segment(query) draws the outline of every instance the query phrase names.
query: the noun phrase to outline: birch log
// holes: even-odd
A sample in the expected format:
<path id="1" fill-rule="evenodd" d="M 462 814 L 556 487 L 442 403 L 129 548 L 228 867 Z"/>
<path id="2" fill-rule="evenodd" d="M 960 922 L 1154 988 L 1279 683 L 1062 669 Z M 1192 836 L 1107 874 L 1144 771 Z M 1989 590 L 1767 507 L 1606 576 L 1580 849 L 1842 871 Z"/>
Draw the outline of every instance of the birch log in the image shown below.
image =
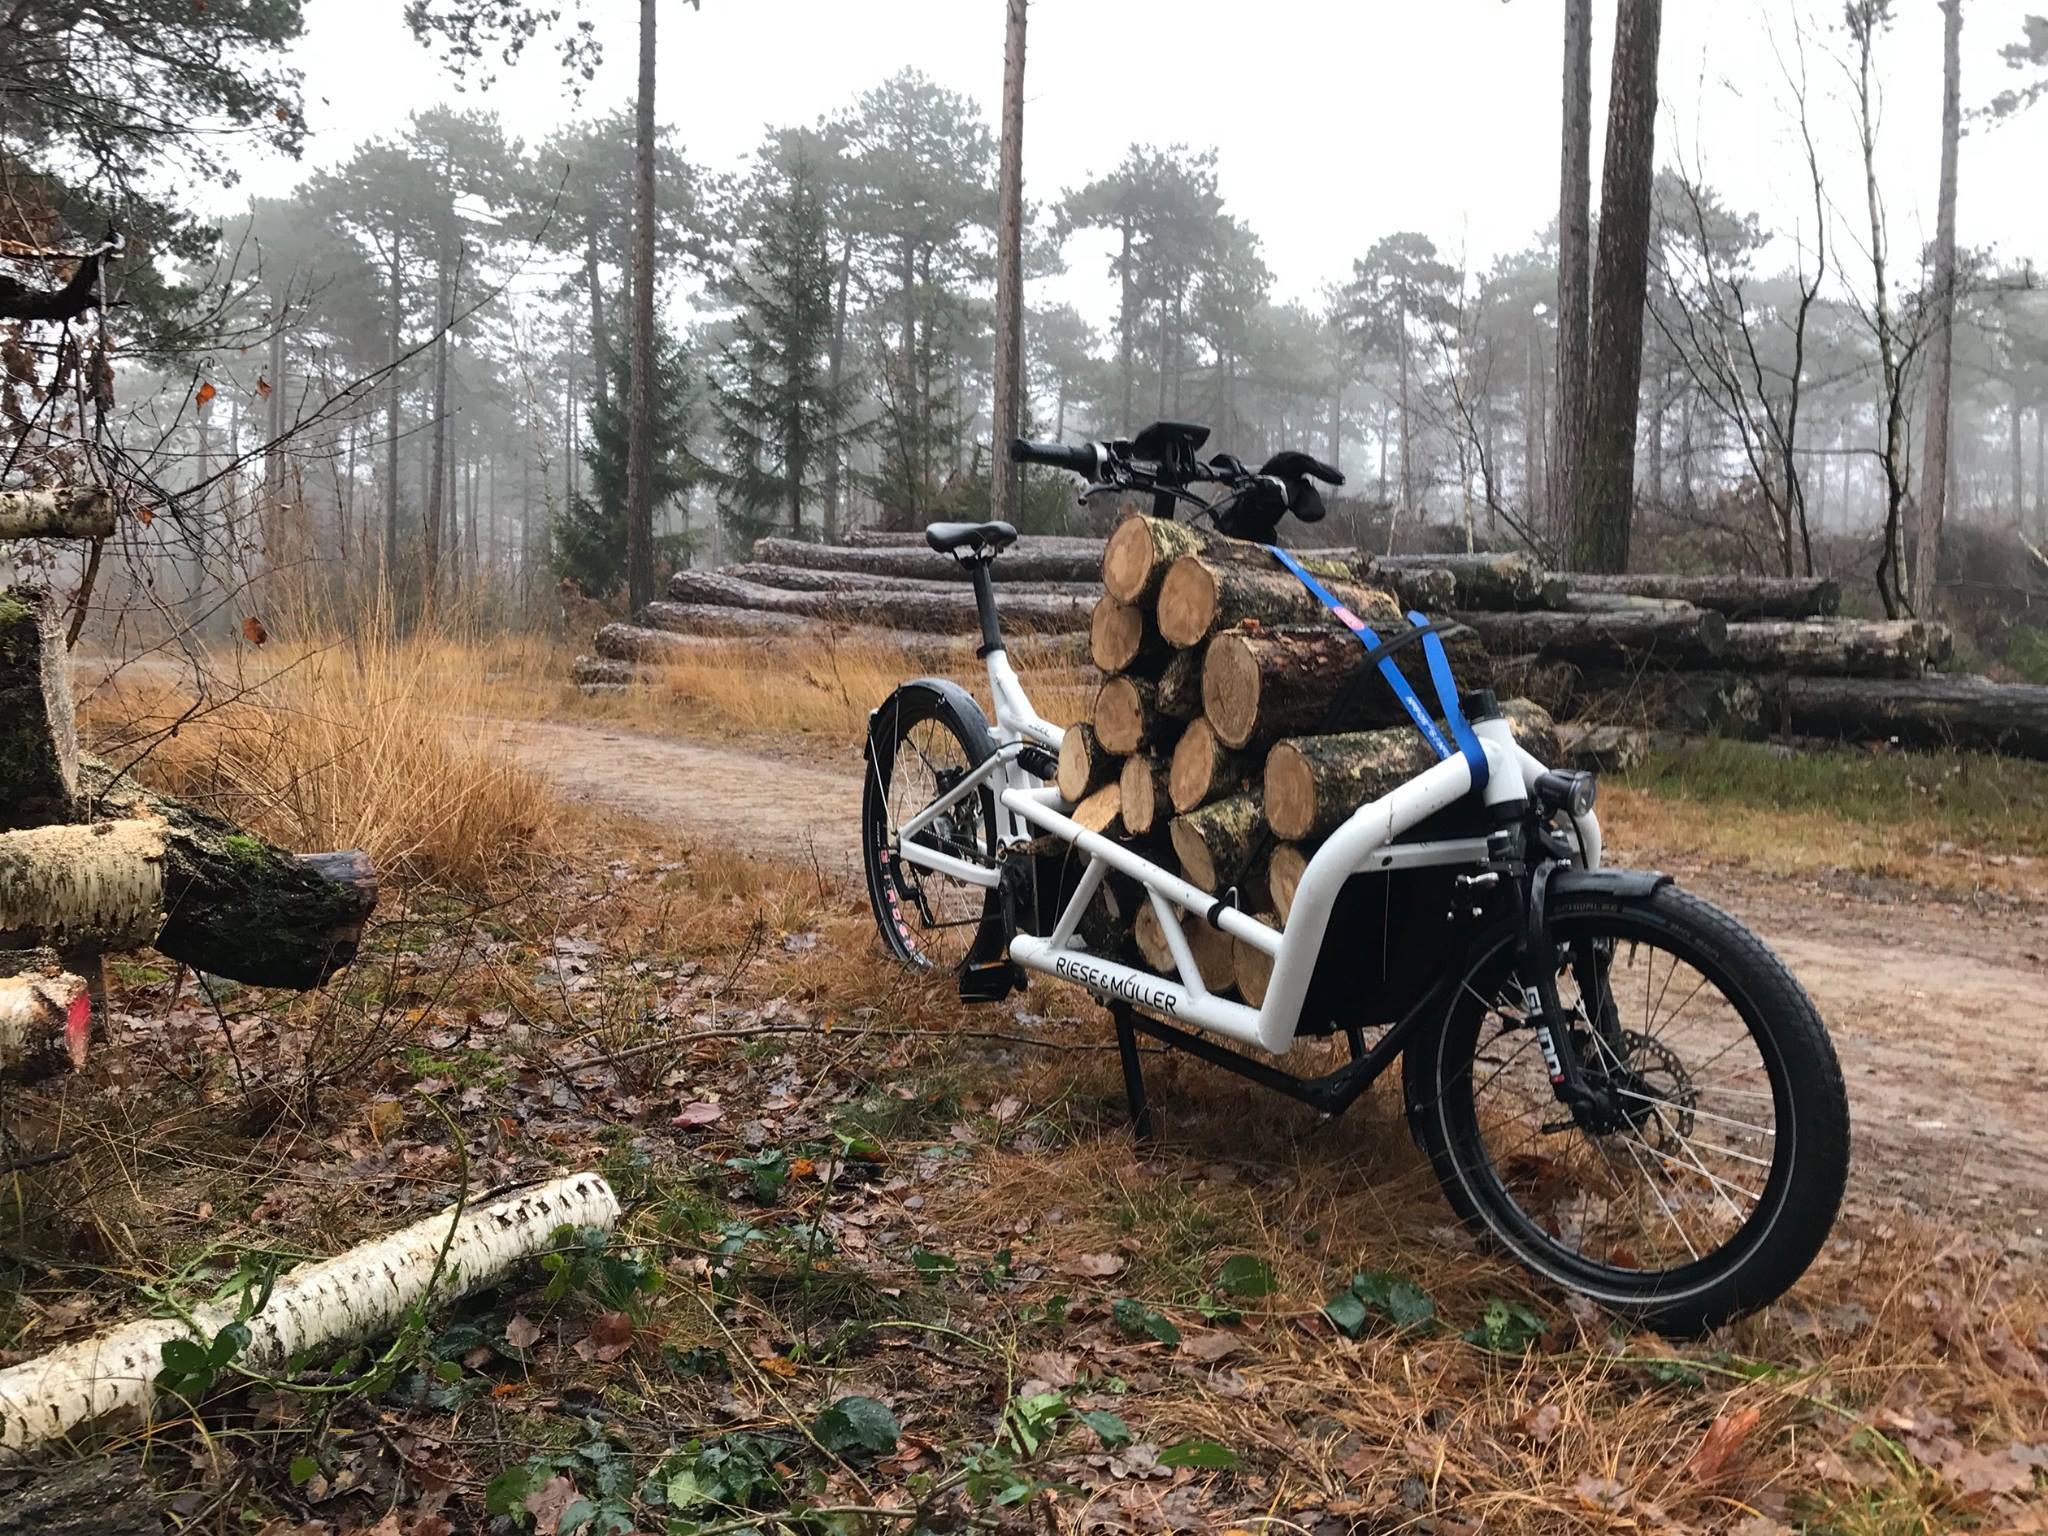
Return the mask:
<path id="1" fill-rule="evenodd" d="M 0 950 L 117 951 L 153 944 L 165 924 L 166 824 L 150 817 L 0 832 Z"/>
<path id="2" fill-rule="evenodd" d="M 128 835 L 131 827 L 154 828 L 162 840 L 162 925 L 151 941 L 160 952 L 203 971 L 253 985 L 313 988 L 350 962 L 378 897 L 377 876 L 366 855 L 355 850 L 296 855 L 219 818 L 115 774 L 108 765 L 87 755 L 81 759 L 81 787 L 91 808 L 140 813 L 136 820 L 107 823 L 116 833 L 98 834 L 96 828 L 75 829 L 98 835 Z M 109 943 L 91 947 L 114 950 L 122 945 Z"/>
<path id="3" fill-rule="evenodd" d="M 258 1373 L 278 1373 L 291 1358 L 314 1348 L 333 1352 L 394 1331 L 410 1309 L 432 1299 L 451 1300 L 498 1284 L 520 1264 L 545 1250 L 552 1235 L 562 1227 L 615 1227 L 620 1215 L 619 1202 L 601 1175 L 570 1175 L 462 1214 L 438 1213 L 384 1238 L 289 1272 L 278 1279 L 264 1308 L 245 1322 L 251 1338 L 236 1363 Z M 150 1417 L 164 1344 L 183 1337 L 206 1343 L 236 1319 L 233 1302 L 195 1308 L 192 1321 L 143 1318 L 0 1372 L 0 1451 L 24 1454 L 42 1449 L 108 1415 Z"/>
<path id="4" fill-rule="evenodd" d="M 41 825 L 75 820 L 79 788 L 75 718 L 65 650 L 57 623 L 59 603 L 45 588 L 15 587 L 0 593 L 0 827 Z"/>
<path id="5" fill-rule="evenodd" d="M 0 492 L 0 539 L 68 538 L 93 539 L 110 537 L 114 528 L 114 502 L 110 491 L 97 487 L 60 487 Z"/>
<path id="6" fill-rule="evenodd" d="M 37 1079 L 61 1067 L 67 1059 L 74 1066 L 83 1066 L 90 1035 L 90 1003 L 85 979 L 74 974 L 54 969 L 46 973 L 0 976 L 0 1078 Z"/>

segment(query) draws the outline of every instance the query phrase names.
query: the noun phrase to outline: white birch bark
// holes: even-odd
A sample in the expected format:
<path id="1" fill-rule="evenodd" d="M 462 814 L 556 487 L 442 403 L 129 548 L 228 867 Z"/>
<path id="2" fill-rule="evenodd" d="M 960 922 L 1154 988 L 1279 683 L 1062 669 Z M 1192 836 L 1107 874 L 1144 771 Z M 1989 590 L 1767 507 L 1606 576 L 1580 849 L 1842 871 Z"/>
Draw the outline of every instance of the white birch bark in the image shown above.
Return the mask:
<path id="1" fill-rule="evenodd" d="M 553 1233 L 563 1226 L 615 1227 L 620 1215 L 618 1200 L 601 1174 L 569 1175 L 460 1215 L 439 1213 L 391 1235 L 279 1277 L 264 1309 L 247 1320 L 251 1342 L 234 1364 L 255 1373 L 276 1372 L 294 1355 L 310 1349 L 338 1349 L 389 1333 L 431 1292 L 437 1300 L 450 1300 L 497 1284 L 522 1262 L 542 1251 Z M 0 1373 L 0 1464 L 8 1453 L 31 1453 L 101 1417 L 113 1414 L 149 1416 L 165 1343 L 183 1337 L 206 1343 L 236 1319 L 233 1302 L 197 1308 L 190 1324 L 178 1319 L 142 1319 L 64 1347 Z M 437 1282 L 433 1277 L 444 1242 L 447 1259 Z"/>
<path id="2" fill-rule="evenodd" d="M 89 1019 L 86 981 L 73 973 L 61 972 L 45 975 L 0 976 L 0 1074 L 17 1065 L 65 1049 L 76 1065 L 82 1065 Z"/>
<path id="3" fill-rule="evenodd" d="M 151 944 L 163 926 L 165 823 L 155 818 L 133 818 L 85 825 L 46 827 L 0 833 L 0 948 L 93 949 L 104 953 Z"/>
<path id="4" fill-rule="evenodd" d="M 114 504 L 110 492 L 100 487 L 56 487 L 43 489 L 0 492 L 0 539 L 51 538 L 104 538 L 113 534 Z"/>

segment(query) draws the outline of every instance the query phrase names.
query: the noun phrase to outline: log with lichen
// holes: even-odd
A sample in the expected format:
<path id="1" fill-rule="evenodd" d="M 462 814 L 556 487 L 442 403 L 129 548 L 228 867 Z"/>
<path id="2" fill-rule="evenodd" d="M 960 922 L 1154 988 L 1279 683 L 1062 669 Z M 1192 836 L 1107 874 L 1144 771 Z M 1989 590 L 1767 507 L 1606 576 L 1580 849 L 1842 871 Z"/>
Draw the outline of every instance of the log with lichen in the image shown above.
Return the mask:
<path id="1" fill-rule="evenodd" d="M 1169 827 L 1172 843 L 1184 878 L 1202 890 L 1219 894 L 1249 871 L 1267 840 L 1257 796 L 1243 792 L 1175 817 Z"/>
<path id="2" fill-rule="evenodd" d="M 1171 720 L 1186 723 L 1196 718 L 1202 711 L 1201 684 L 1206 647 L 1176 649 L 1171 659 L 1160 673 L 1155 696 L 1155 706 L 1161 714 Z"/>
<path id="3" fill-rule="evenodd" d="M 74 819 L 79 790 L 75 719 L 64 646 L 58 626 L 58 601 L 48 589 L 23 586 L 0 591 L 0 827 L 27 827 Z"/>
<path id="4" fill-rule="evenodd" d="M 1281 570 L 1218 560 L 1194 553 L 1175 560 L 1160 583 L 1156 614 L 1159 631 L 1172 645 L 1193 646 L 1212 635 L 1250 622 L 1267 628 L 1286 625 L 1334 626 L 1331 615 L 1320 599 L 1291 574 Z M 1407 626 L 1399 600 L 1384 588 L 1334 577 L 1319 584 L 1369 626 L 1384 633 Z"/>

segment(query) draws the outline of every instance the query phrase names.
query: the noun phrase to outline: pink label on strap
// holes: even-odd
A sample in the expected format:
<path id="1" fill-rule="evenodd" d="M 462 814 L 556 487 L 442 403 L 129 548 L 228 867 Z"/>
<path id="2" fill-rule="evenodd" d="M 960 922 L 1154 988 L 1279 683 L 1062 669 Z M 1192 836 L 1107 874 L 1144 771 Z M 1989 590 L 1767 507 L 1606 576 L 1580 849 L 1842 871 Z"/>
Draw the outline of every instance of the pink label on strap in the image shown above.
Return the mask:
<path id="1" fill-rule="evenodd" d="M 1355 632 L 1364 628 L 1364 623 L 1346 606 L 1339 604 L 1332 610 L 1344 625 Z"/>

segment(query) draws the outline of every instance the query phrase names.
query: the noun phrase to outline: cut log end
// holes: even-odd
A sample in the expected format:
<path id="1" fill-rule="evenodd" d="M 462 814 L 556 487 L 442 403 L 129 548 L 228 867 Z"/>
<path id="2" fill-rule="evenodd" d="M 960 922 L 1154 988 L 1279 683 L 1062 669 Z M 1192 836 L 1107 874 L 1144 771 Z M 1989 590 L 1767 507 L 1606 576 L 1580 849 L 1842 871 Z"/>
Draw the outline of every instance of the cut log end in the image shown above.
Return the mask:
<path id="1" fill-rule="evenodd" d="M 1124 760 L 1119 780 L 1121 812 L 1126 830 L 1133 837 L 1146 837 L 1164 827 L 1172 811 L 1167 788 L 1169 773 L 1165 759 L 1154 755 L 1134 754 Z"/>
<path id="2" fill-rule="evenodd" d="M 1120 757 L 1141 751 L 1159 741 L 1169 722 L 1157 709 L 1155 684 L 1147 680 L 1122 676 L 1109 679 L 1097 695 L 1093 723 L 1098 740 L 1104 749 Z"/>
<path id="3" fill-rule="evenodd" d="M 1168 788 L 1174 811 L 1185 814 L 1239 789 L 1251 764 L 1249 758 L 1222 745 L 1206 718 L 1192 721 L 1176 745 L 1171 760 Z"/>
<path id="4" fill-rule="evenodd" d="M 1274 967 L 1274 958 L 1262 949 L 1240 938 L 1232 937 L 1231 942 L 1234 981 L 1241 998 L 1252 1007 L 1263 1007 Z M 1279 928 L 1280 922 L 1272 912 L 1258 914 L 1258 919 L 1268 927 Z"/>
<path id="5" fill-rule="evenodd" d="M 1153 670 L 1153 664 L 1165 661 L 1167 649 L 1157 634 L 1143 608 L 1104 595 L 1096 604 L 1091 614 L 1089 637 L 1091 659 L 1100 671 L 1112 675 L 1134 670 Z"/>
<path id="6" fill-rule="evenodd" d="M 1295 895 L 1308 863 L 1308 854 L 1299 845 L 1284 843 L 1274 849 L 1268 865 L 1268 886 L 1273 905 L 1282 925 L 1287 921 Z"/>
<path id="7" fill-rule="evenodd" d="M 1069 727 L 1064 733 L 1058 759 L 1056 786 L 1062 798 L 1070 804 L 1078 804 L 1113 779 L 1118 771 L 1118 758 L 1102 747 L 1093 724 L 1081 722 Z"/>

